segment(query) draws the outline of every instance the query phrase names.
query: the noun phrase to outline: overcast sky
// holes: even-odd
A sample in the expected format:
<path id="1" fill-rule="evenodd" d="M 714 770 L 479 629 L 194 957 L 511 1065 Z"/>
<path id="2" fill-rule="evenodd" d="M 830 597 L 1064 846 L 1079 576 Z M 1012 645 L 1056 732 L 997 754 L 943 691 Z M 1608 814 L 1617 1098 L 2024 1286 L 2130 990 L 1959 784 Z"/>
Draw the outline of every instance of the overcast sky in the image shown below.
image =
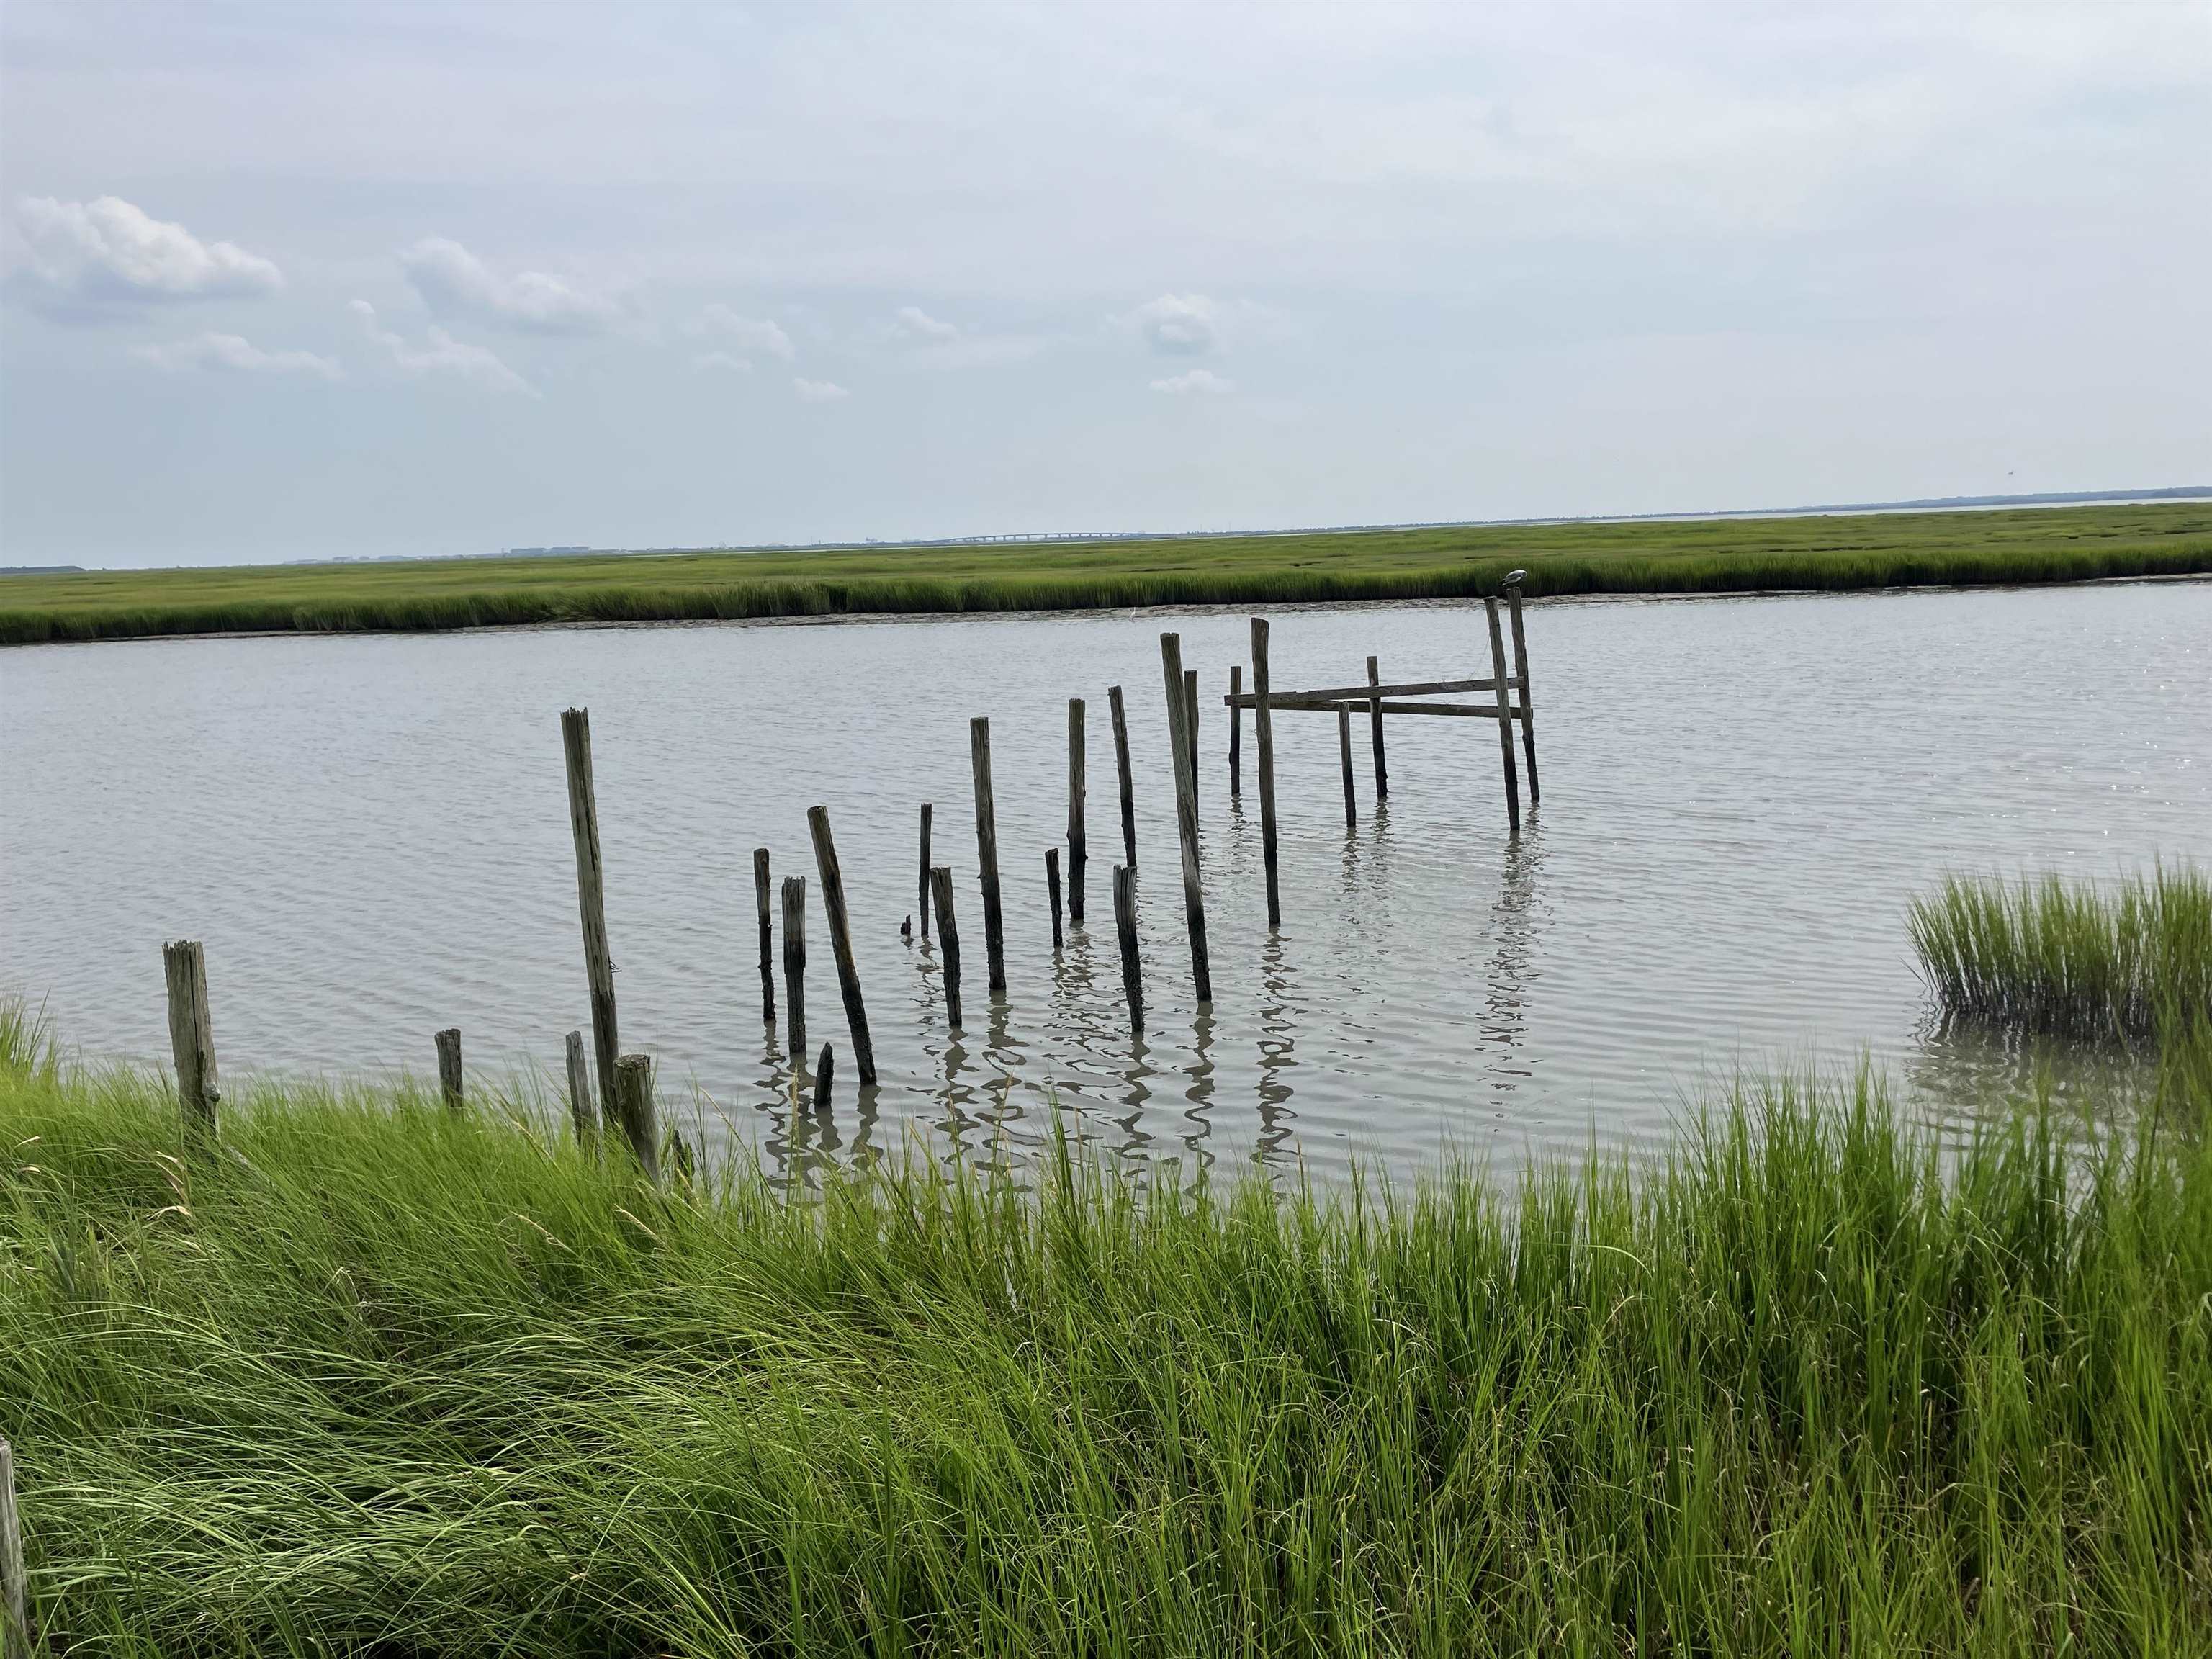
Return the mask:
<path id="1" fill-rule="evenodd" d="M 1936 495 L 2212 483 L 2212 6 L 1319 9 L 356 7 L 11 4 L 0 10 L 0 562 L 143 564 L 491 550 L 510 544 L 659 545 L 1055 530 L 1183 529 L 1705 509 Z"/>

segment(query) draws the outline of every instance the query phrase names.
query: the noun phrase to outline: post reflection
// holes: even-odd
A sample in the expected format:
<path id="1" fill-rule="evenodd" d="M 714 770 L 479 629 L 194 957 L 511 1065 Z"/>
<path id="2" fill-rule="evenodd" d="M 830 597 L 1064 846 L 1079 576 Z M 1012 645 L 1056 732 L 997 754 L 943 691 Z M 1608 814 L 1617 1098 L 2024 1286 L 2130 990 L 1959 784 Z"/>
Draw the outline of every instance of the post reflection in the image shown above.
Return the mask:
<path id="1" fill-rule="evenodd" d="M 1294 1093 L 1287 1073 L 1295 1065 L 1295 1029 L 1291 1002 L 1292 985 L 1279 933 L 1271 930 L 1264 937 L 1261 950 L 1261 994 L 1259 1004 L 1258 1089 L 1259 1133 L 1254 1152 L 1255 1162 L 1267 1167 L 1286 1166 L 1296 1160 L 1290 1145 L 1297 1113 L 1288 1105 Z"/>
<path id="2" fill-rule="evenodd" d="M 1539 884 L 1546 852 L 1540 821 L 1533 808 L 1522 834 L 1507 841 L 1497 896 L 1492 906 L 1490 932 L 1494 944 L 1486 973 L 1487 983 L 1481 1024 L 1489 1085 L 1494 1094 L 1508 1094 L 1534 1077 L 1532 1064 L 1527 1056 L 1528 994 L 1539 975 L 1535 945 L 1547 910 Z"/>

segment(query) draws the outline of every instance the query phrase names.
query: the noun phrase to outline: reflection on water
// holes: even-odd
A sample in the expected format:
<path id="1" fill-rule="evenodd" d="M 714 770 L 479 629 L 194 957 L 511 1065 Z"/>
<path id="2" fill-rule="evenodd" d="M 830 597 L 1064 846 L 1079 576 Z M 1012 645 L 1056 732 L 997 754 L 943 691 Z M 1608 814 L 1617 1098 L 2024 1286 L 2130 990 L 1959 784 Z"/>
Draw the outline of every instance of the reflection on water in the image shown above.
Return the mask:
<path id="1" fill-rule="evenodd" d="M 1252 732 L 1243 732 L 1245 793 L 1226 792 L 1225 678 L 1248 639 L 1240 613 L 1185 612 L 1174 620 L 1204 686 L 1201 861 L 1216 1000 L 1193 1006 L 1154 617 L 1111 615 L 502 632 L 460 636 L 176 641 L 0 652 L 0 984 L 46 996 L 59 1029 L 88 1051 L 159 1063 L 166 1055 L 158 945 L 183 933 L 206 940 L 218 1047 L 226 1072 L 426 1073 L 431 1031 L 459 1024 L 480 1070 L 555 1071 L 563 1032 L 586 1022 L 556 713 L 591 706 L 624 1047 L 653 1053 L 671 1115 L 696 1088 L 710 1139 L 735 1133 L 792 1179 L 886 1152 L 918 1131 L 950 1158 L 1022 1158 L 1061 1131 L 1103 1157 L 1337 1170 L 1357 1152 L 1412 1171 L 1452 1149 L 1480 1156 L 1644 1142 L 1701 1085 L 1745 1068 L 1872 1055 L 1928 1121 L 1961 1125 L 2046 1070 L 2062 1097 L 2100 1088 L 2137 1061 L 1930 1025 L 1902 927 L 1905 901 L 1948 867 L 2101 873 L 2212 853 L 2212 584 L 2029 592 L 1540 605 L 1529 616 L 1529 649 L 1546 683 L 1545 805 L 1506 836 L 1493 730 L 1473 720 L 1393 720 L 1388 803 L 1360 765 L 1357 821 L 1346 826 L 1334 722 L 1288 712 L 1277 721 L 1284 927 L 1265 927 Z M 936 800 L 936 844 L 977 921 L 967 794 L 969 718 L 991 715 L 1002 863 L 1030 872 L 1065 831 L 1066 697 L 1090 697 L 1090 916 L 1054 950 L 1042 881 L 1009 880 L 1005 900 L 1007 992 L 987 992 L 979 927 L 965 968 L 965 1030 L 948 1031 L 941 951 L 899 930 L 915 906 L 915 806 Z M 834 818 L 882 1081 L 856 1088 L 835 981 L 817 969 L 808 1054 L 761 1014 L 750 852 L 765 845 L 778 875 L 813 874 L 804 814 L 819 802 Z M 1487 662 L 1480 608 L 1437 604 L 1278 612 L 1274 674 L 1281 685 L 1354 680 L 1372 652 L 1387 676 L 1447 673 Z M 1132 1035 L 1109 896 L 1121 829 L 1104 690 L 1128 687 L 1146 1031 Z M 835 1098 L 814 1109 L 815 1057 L 825 1040 L 840 1052 Z M 2095 684 L 2053 696 L 2050 664 L 2106 664 Z"/>

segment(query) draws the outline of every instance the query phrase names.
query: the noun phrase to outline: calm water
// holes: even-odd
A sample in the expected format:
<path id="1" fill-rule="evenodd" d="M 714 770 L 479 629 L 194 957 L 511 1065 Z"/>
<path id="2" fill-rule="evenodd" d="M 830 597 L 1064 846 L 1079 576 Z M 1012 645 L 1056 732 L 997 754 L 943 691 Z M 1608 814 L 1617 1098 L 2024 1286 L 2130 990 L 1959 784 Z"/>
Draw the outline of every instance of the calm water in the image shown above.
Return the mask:
<path id="1" fill-rule="evenodd" d="M 786 1054 L 761 1021 L 750 849 L 810 879 L 809 1036 L 841 1051 L 835 1114 L 799 1131 L 816 1152 L 895 1145 L 910 1121 L 966 1143 L 1035 1141 L 1055 1097 L 1104 1148 L 1341 1168 L 1353 1150 L 1410 1170 L 1452 1147 L 1510 1163 L 1533 1148 L 1633 1143 L 1664 1128 L 1686 1097 L 1745 1066 L 1875 1056 L 1935 1119 L 1970 1119 L 2022 1062 L 1985 1042 L 1933 1031 L 1904 933 L 1905 902 L 1948 866 L 2112 875 L 2212 849 L 2212 584 L 2166 584 L 1999 592 L 1535 605 L 1528 617 L 1546 800 L 1516 844 L 1506 836 L 1494 726 L 1471 720 L 1392 720 L 1388 806 L 1376 810 L 1363 721 L 1356 725 L 1359 823 L 1346 830 L 1331 716 L 1278 715 L 1284 929 L 1266 933 L 1250 725 L 1242 805 L 1227 791 L 1225 672 L 1245 654 L 1243 616 L 1218 612 L 493 632 L 439 637 L 204 639 L 0 652 L 0 984 L 44 998 L 61 1034 L 88 1053 L 165 1060 L 161 939 L 203 938 L 225 1073 L 430 1073 L 434 1029 L 461 1025 L 474 1072 L 558 1071 L 562 1032 L 588 1024 L 557 714 L 591 708 L 624 1045 L 658 1055 L 664 1107 L 686 1114 L 694 1082 L 717 1120 L 786 1155 Z M 1378 652 L 1388 679 L 1487 672 L 1480 609 L 1441 604 L 1275 612 L 1276 685 L 1352 683 Z M 1196 1012 L 1185 945 L 1158 633 L 1176 627 L 1203 684 L 1201 820 L 1216 1002 Z M 813 802 L 829 805 L 844 868 L 883 1085 L 857 1099 L 804 819 Z M 1131 704 L 1149 1032 L 1128 1036 L 1109 902 L 1119 836 L 1106 687 L 1120 683 Z M 1091 927 L 1052 954 L 1042 859 L 1065 824 L 1065 699 L 1090 698 Z M 915 809 L 927 799 L 959 887 L 969 1030 L 948 1041 L 936 956 L 898 931 L 915 906 Z M 985 994 L 966 722 L 992 717 L 1011 992 L 997 1006 Z"/>

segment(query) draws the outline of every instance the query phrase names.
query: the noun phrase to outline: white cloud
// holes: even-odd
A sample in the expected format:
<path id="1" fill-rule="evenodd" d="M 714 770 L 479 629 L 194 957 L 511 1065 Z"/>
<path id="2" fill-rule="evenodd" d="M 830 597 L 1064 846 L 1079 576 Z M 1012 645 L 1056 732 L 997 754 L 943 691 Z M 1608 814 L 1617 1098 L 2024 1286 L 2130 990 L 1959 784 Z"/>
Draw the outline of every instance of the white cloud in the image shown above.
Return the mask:
<path id="1" fill-rule="evenodd" d="M 335 380 L 343 378 L 341 367 L 335 360 L 302 350 L 265 351 L 239 335 L 210 331 L 167 344 L 137 347 L 132 355 L 170 374 L 199 370 L 276 374 L 303 374 Z"/>
<path id="2" fill-rule="evenodd" d="M 794 378 L 793 384 L 797 396 L 803 403 L 826 403 L 844 399 L 850 395 L 845 388 L 831 381 Z"/>
<path id="3" fill-rule="evenodd" d="M 750 359 L 726 351 L 714 351 L 697 356 L 693 361 L 693 368 L 697 371 L 720 370 L 750 374 L 755 367 Z"/>
<path id="4" fill-rule="evenodd" d="M 456 341 L 444 329 L 434 326 L 428 331 L 428 347 L 411 347 L 400 335 L 380 327 L 374 308 L 368 301 L 356 299 L 349 307 L 363 321 L 369 337 L 389 353 L 396 365 L 410 374 L 451 374 L 495 390 L 519 392 L 534 398 L 543 395 L 488 349 Z"/>
<path id="5" fill-rule="evenodd" d="M 284 276 L 274 262 L 227 242 L 204 242 L 178 223 L 157 221 L 131 203 L 107 195 L 88 203 L 26 198 L 17 203 L 14 223 L 23 249 L 21 273 L 52 309 L 84 313 L 123 305 L 266 295 L 282 289 Z"/>
<path id="6" fill-rule="evenodd" d="M 958 336 L 961 331 L 957 325 L 933 318 L 917 307 L 909 305 L 899 308 L 896 314 L 896 321 L 902 333 L 915 338 L 933 342 L 949 341 Z"/>
<path id="7" fill-rule="evenodd" d="M 1235 391 L 1234 383 L 1202 368 L 1192 369 L 1182 374 L 1150 381 L 1151 390 L 1171 395 L 1224 394 Z"/>
<path id="8" fill-rule="evenodd" d="M 525 271 L 511 278 L 501 276 L 455 240 L 433 237 L 417 242 L 398 256 L 404 275 L 431 310 L 442 316 L 465 316 L 513 329 L 544 334 L 588 334 L 605 331 L 624 319 L 624 308 L 614 300 L 544 272 Z"/>
<path id="9" fill-rule="evenodd" d="M 1218 342 L 1218 309 L 1208 297 L 1199 295 L 1164 294 L 1139 307 L 1126 319 L 1156 354 L 1174 356 L 1200 356 L 1212 350 Z"/>
<path id="10" fill-rule="evenodd" d="M 691 331 L 728 341 L 732 351 L 745 355 L 767 354 L 788 362 L 796 357 L 796 349 L 785 331 L 774 320 L 744 316 L 724 303 L 716 302 L 707 305 L 691 327 Z"/>

